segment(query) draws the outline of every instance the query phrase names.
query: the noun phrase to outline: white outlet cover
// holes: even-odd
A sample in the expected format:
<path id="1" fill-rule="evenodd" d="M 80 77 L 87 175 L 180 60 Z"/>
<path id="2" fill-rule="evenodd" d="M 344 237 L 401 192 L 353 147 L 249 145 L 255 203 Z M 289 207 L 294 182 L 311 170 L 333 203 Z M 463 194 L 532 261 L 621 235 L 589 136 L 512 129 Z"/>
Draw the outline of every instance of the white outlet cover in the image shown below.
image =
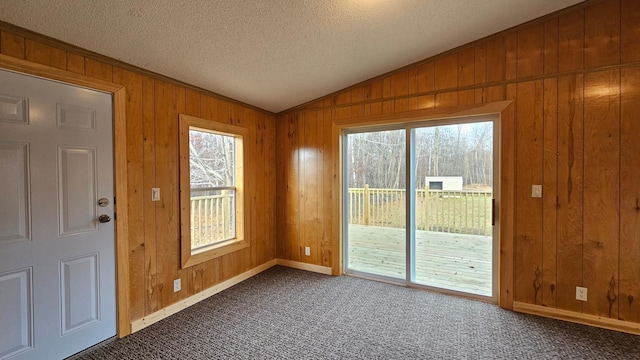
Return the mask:
<path id="1" fill-rule="evenodd" d="M 174 292 L 177 292 L 181 290 L 181 279 L 178 279 L 174 280 Z"/>
<path id="2" fill-rule="evenodd" d="M 586 303 L 587 299 L 587 288 L 583 287 L 576 287 L 576 300 L 585 301 Z"/>
<path id="3" fill-rule="evenodd" d="M 305 254 L 306 256 L 310 256 L 310 247 L 305 247 Z"/>

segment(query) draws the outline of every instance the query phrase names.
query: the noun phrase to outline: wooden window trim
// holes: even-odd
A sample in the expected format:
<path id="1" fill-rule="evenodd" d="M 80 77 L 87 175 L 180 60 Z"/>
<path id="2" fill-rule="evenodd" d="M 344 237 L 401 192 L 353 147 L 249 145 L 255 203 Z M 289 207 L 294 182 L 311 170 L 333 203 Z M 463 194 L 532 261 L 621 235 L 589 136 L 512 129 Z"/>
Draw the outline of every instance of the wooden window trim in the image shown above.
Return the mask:
<path id="1" fill-rule="evenodd" d="M 249 247 L 249 243 L 245 237 L 244 229 L 245 217 L 245 211 L 248 207 L 247 200 L 244 194 L 244 140 L 247 134 L 247 129 L 242 127 L 199 118 L 183 114 L 179 114 L 179 165 L 180 179 L 181 235 L 180 240 L 182 269 Z M 189 131 L 191 127 L 227 136 L 232 136 L 236 137 L 235 146 L 235 170 L 236 174 L 235 195 L 236 199 L 235 214 L 236 238 L 220 242 L 199 250 L 193 251 L 191 247 L 190 218 L 190 195 L 191 191 L 190 176 Z"/>

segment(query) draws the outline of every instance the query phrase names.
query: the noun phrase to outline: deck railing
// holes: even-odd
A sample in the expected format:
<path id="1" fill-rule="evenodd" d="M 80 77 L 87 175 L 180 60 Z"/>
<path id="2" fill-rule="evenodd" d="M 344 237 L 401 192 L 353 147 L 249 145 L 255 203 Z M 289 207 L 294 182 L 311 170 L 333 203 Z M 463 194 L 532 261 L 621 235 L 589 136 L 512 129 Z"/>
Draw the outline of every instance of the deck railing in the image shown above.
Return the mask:
<path id="1" fill-rule="evenodd" d="M 416 206 L 416 229 L 452 233 L 483 235 L 491 235 L 492 199 L 492 192 L 482 191 L 449 191 L 425 189 L 417 189 L 415 202 Z M 349 224 L 356 224 L 400 228 L 405 228 L 406 200 L 406 191 L 402 189 L 377 189 L 366 186 L 363 188 L 348 188 L 348 196 Z"/>
<path id="2" fill-rule="evenodd" d="M 483 235 L 491 235 L 492 193 L 484 191 L 448 191 L 425 189 L 416 189 L 416 226 L 418 230 L 424 230 L 453 233 Z M 405 228 L 406 200 L 406 191 L 402 189 L 377 189 L 367 187 L 363 188 L 348 188 L 348 216 L 350 224 L 355 224 L 399 228 Z M 191 197 L 191 236 L 192 248 L 209 245 L 213 239 L 227 238 L 233 229 L 230 217 L 233 206 L 233 195 L 227 192 L 218 195 Z"/>
<path id="3" fill-rule="evenodd" d="M 234 197 L 232 192 L 225 191 L 221 191 L 221 194 L 213 195 L 191 197 L 190 205 L 191 237 L 191 245 L 193 249 L 211 244 L 222 239 L 226 239 L 232 237 L 233 229 L 233 225 L 231 221 L 231 212 L 233 208 Z"/>

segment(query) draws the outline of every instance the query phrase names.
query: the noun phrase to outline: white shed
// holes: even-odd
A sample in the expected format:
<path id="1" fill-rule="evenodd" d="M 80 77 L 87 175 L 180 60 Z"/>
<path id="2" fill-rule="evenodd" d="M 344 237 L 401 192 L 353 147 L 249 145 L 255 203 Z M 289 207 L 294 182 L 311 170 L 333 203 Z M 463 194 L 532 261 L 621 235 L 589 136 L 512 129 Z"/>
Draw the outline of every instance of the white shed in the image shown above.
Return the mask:
<path id="1" fill-rule="evenodd" d="M 431 177 L 427 176 L 429 177 L 425 177 L 425 184 L 428 185 L 430 190 L 458 191 L 461 191 L 463 188 L 463 180 L 462 176 L 447 176 Z"/>

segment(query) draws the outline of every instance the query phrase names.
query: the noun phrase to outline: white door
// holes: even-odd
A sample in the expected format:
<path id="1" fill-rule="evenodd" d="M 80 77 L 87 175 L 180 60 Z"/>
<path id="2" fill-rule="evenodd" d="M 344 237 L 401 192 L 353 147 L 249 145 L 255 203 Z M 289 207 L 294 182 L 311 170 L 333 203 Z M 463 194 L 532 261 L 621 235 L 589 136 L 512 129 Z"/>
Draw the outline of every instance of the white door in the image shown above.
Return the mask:
<path id="1" fill-rule="evenodd" d="M 114 217 L 112 127 L 112 95 L 42 79 L 0 70 L 0 359 L 61 359 L 116 335 L 114 221 L 101 223 L 100 216 Z"/>

